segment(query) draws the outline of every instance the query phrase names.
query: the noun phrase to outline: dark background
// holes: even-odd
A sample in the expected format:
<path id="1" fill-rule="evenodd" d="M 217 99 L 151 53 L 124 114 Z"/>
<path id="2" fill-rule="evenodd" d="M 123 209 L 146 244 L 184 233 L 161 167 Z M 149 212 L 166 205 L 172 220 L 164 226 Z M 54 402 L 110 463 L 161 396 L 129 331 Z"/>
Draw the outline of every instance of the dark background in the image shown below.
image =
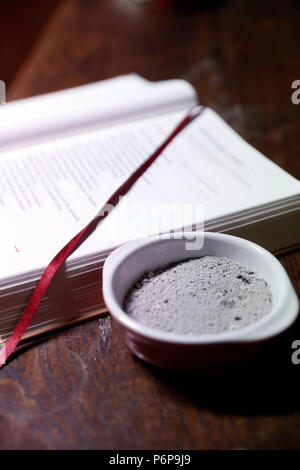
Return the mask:
<path id="1" fill-rule="evenodd" d="M 196 87 L 200 102 L 213 108 L 249 142 L 296 177 L 300 179 L 300 134 L 299 129 L 300 107 L 291 103 L 291 82 L 300 78 L 300 4 L 296 1 L 273 1 L 244 0 L 211 2 L 169 1 L 138 2 L 133 0 L 1 0 L 0 5 L 0 78 L 6 82 L 9 100 L 61 89 L 134 71 L 151 80 L 186 78 Z M 291 341 L 300 339 L 299 322 L 283 336 L 272 341 L 258 358 L 242 369 L 211 376 L 181 376 L 157 370 L 139 362 L 125 348 L 108 316 L 37 341 L 15 356 L 0 372 L 0 448 L 155 449 L 226 449 L 237 448 L 260 449 L 300 448 L 300 416 L 299 385 L 300 367 L 291 364 Z M 300 289 L 300 251 L 295 251 L 279 258 L 287 270 L 299 295 Z"/>

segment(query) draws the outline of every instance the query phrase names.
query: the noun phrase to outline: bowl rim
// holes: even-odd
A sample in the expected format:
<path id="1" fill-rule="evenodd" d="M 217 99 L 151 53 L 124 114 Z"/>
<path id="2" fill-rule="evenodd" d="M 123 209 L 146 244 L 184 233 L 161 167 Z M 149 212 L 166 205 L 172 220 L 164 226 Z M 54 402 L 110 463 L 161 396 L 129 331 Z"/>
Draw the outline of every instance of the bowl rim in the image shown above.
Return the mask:
<path id="1" fill-rule="evenodd" d="M 168 343 L 191 345 L 243 342 L 255 342 L 269 339 L 286 330 L 297 318 L 299 310 L 299 301 L 287 273 L 277 258 L 265 249 L 258 245 L 245 239 L 231 235 L 207 231 L 203 232 L 184 232 L 182 239 L 170 238 L 170 234 L 166 234 L 159 237 L 152 237 L 130 241 L 113 251 L 106 260 L 103 267 L 103 298 L 108 309 L 113 318 L 123 327 L 131 332 L 139 335 L 150 340 Z M 142 251 L 145 246 L 172 241 L 179 242 L 185 239 L 190 240 L 191 235 L 203 237 L 207 237 L 221 243 L 229 239 L 238 246 L 251 252 L 255 252 L 264 258 L 265 262 L 271 265 L 280 279 L 281 296 L 268 314 L 248 326 L 235 330 L 220 333 L 191 335 L 160 331 L 144 325 L 133 319 L 125 312 L 116 297 L 113 287 L 113 279 L 117 271 L 134 252 Z M 274 322 L 280 313 L 285 314 L 287 301 L 289 305 L 290 315 L 286 315 L 286 321 L 278 328 L 274 328 Z M 267 326 L 272 331 L 265 330 Z"/>

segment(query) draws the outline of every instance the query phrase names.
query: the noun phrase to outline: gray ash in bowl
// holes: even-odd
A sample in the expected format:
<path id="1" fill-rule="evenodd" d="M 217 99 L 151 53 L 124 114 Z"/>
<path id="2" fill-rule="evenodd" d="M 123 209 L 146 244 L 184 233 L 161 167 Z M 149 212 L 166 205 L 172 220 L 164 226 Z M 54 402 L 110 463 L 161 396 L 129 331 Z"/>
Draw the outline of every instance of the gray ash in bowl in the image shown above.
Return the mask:
<path id="1" fill-rule="evenodd" d="M 127 293 L 124 303 L 124 308 L 128 315 L 145 326 L 162 331 L 183 334 L 216 334 L 243 328 L 257 321 L 269 313 L 272 308 L 272 294 L 269 286 L 265 280 L 250 268 L 226 258 L 211 256 L 186 260 L 171 266 L 146 273 Z"/>

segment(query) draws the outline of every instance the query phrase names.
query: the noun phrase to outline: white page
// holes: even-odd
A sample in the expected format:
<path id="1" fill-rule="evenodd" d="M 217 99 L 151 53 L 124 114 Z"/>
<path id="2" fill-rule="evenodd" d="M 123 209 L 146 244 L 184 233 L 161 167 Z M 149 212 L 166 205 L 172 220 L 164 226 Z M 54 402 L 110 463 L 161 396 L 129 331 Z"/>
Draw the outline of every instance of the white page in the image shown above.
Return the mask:
<path id="1" fill-rule="evenodd" d="M 183 111 L 113 127 L 58 140 L 54 142 L 4 154 L 0 160 L 1 191 L 0 196 L 1 243 L 2 279 L 21 273 L 25 273 L 46 265 L 61 247 L 92 218 L 108 197 L 135 168 L 156 149 L 183 116 Z M 68 260 L 69 265 L 77 259 L 106 251 L 129 238 L 123 230 L 115 231 L 117 217 L 125 224 L 123 214 L 125 205 L 133 206 L 138 202 L 150 206 L 154 202 L 203 205 L 205 220 L 211 220 L 284 198 L 299 195 L 300 183 L 264 157 L 245 142 L 211 110 L 207 110 L 176 138 L 112 213 Z M 146 223 L 141 234 L 139 223 L 133 237 L 149 234 Z M 135 214 L 130 213 L 127 221 L 130 226 L 136 224 Z"/>
<path id="2" fill-rule="evenodd" d="M 158 123 L 164 123 L 171 131 L 171 124 L 167 117 L 163 116 L 103 129 L 21 149 L 3 153 L 0 159 L 0 235 L 1 239 L 0 252 L 2 259 L 1 278 L 32 271 L 47 264 L 57 252 L 73 236 L 94 216 L 112 193 L 141 162 L 158 146 L 162 139 L 160 131 L 150 137 L 149 132 L 154 132 Z"/>
<path id="3" fill-rule="evenodd" d="M 168 111 L 185 108 L 191 106 L 197 102 L 197 96 L 195 91 L 189 83 L 183 80 L 171 80 L 155 82 L 150 82 L 135 74 L 131 74 L 94 83 L 17 101 L 0 106 L 0 151 L 6 150 L 77 132 L 81 132 L 85 129 L 97 128 L 128 120 L 136 119 L 140 117 L 163 113 Z"/>
<path id="4" fill-rule="evenodd" d="M 191 123 L 167 148 L 159 159 L 134 186 L 126 197 L 102 224 L 89 240 L 78 249 L 71 259 L 88 256 L 99 244 L 103 250 L 119 245 L 129 239 L 141 237 L 156 233 L 155 217 L 159 217 L 160 210 L 156 203 L 169 204 L 169 212 L 183 205 L 185 226 L 196 224 L 207 223 L 229 219 L 239 212 L 239 217 L 252 211 L 258 211 L 258 205 L 264 208 L 278 204 L 283 199 L 295 198 L 299 208 L 300 200 L 300 182 L 264 156 L 246 142 L 236 133 L 211 109 L 206 109 L 202 115 Z M 179 120 L 178 114 L 173 114 L 156 123 L 155 129 L 151 128 L 147 129 L 148 138 L 152 140 L 154 148 L 158 132 L 162 139 Z M 136 217 L 142 204 L 148 209 L 149 218 Z M 161 232 L 169 230 L 171 217 L 160 224 Z M 172 228 L 180 228 L 180 224 L 173 223 Z M 125 227 L 123 233 L 119 227 Z M 127 227 L 124 213 L 127 217 Z"/>

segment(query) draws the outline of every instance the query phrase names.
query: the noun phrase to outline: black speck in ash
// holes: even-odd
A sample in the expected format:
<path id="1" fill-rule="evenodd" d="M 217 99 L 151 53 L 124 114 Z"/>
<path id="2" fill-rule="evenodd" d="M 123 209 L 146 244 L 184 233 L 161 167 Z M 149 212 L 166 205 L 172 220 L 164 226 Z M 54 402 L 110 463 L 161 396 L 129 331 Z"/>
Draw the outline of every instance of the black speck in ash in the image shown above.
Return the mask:
<path id="1" fill-rule="evenodd" d="M 241 279 L 242 281 L 243 282 L 247 284 L 250 284 L 251 281 L 249 281 L 251 280 L 242 275 L 238 275 L 237 278 L 237 279 Z"/>

